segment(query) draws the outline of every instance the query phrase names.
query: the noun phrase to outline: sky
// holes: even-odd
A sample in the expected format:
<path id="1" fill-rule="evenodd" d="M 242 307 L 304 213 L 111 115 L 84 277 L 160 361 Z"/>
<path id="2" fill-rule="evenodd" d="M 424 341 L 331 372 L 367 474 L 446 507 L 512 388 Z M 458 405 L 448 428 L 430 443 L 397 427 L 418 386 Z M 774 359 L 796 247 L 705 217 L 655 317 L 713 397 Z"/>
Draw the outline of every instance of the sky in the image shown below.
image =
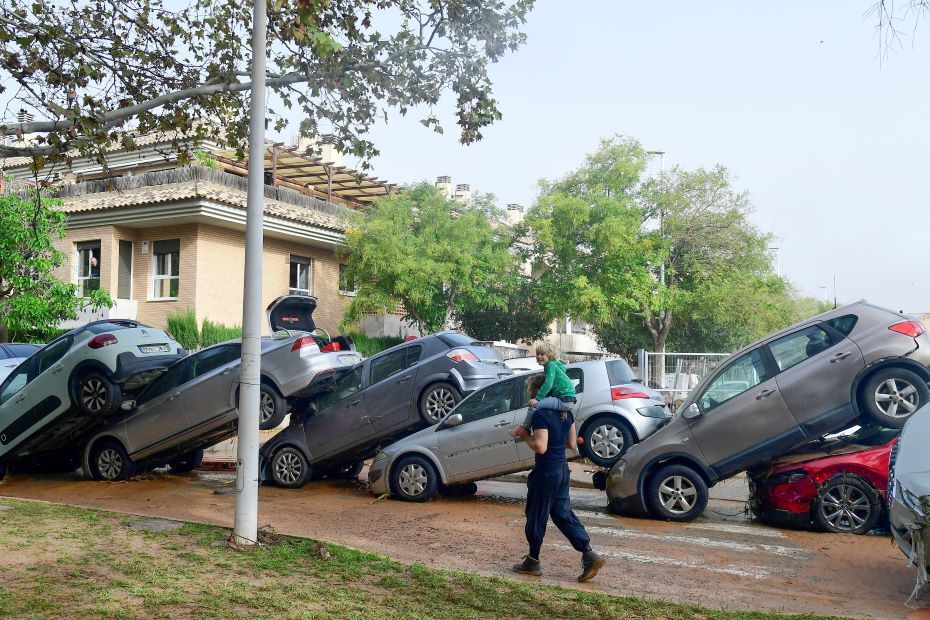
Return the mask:
<path id="1" fill-rule="evenodd" d="M 775 235 L 779 270 L 807 296 L 834 298 L 841 303 L 861 299 L 910 313 L 930 313 L 930 264 L 927 177 L 930 130 L 927 103 L 930 98 L 930 25 L 909 26 L 900 46 L 881 56 L 874 18 L 866 14 L 873 0 L 756 2 L 673 0 L 661 2 L 539 0 L 526 25 L 528 44 L 493 67 L 491 74 L 504 119 L 487 129 L 480 144 L 460 146 L 450 103 L 439 110 L 447 132 L 440 136 L 418 124 L 418 116 L 392 116 L 370 134 L 383 154 L 373 161 L 373 175 L 401 185 L 451 174 L 453 184 L 469 183 L 473 191 L 495 193 L 502 207 L 508 203 L 533 204 L 539 179 L 559 177 L 580 166 L 601 140 L 617 134 L 637 138 L 647 149 L 665 151 L 664 165 L 689 169 L 724 164 L 736 178 L 736 188 L 748 191 L 755 208 L 752 220 L 763 231 Z"/>

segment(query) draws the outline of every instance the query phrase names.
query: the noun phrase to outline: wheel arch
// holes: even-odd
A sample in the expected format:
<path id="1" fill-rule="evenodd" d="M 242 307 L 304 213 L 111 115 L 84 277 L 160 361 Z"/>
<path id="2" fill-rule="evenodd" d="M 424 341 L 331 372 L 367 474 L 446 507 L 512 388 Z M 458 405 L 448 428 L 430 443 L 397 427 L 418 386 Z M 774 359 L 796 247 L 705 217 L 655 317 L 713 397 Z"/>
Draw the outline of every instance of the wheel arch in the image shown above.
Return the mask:
<path id="1" fill-rule="evenodd" d="M 891 357 L 874 361 L 861 370 L 854 380 L 851 389 L 851 400 L 854 411 L 858 417 L 863 414 L 859 401 L 863 394 L 863 389 L 865 384 L 873 374 L 889 368 L 899 368 L 911 371 L 918 375 L 923 381 L 930 382 L 930 370 L 917 362 L 904 357 Z"/>
<path id="2" fill-rule="evenodd" d="M 91 453 L 95 446 L 104 441 L 113 441 L 119 443 L 121 447 L 125 450 L 130 459 L 133 459 L 125 441 L 115 433 L 111 432 L 106 432 L 92 438 L 87 442 L 82 451 L 81 466 L 85 479 L 92 480 L 90 464 Z"/>
<path id="3" fill-rule="evenodd" d="M 638 493 L 642 499 L 646 497 L 645 491 L 646 486 L 653 475 L 663 467 L 673 465 L 680 465 L 688 467 L 696 471 L 702 478 L 708 488 L 712 487 L 717 478 L 708 468 L 699 462 L 691 455 L 684 453 L 672 453 L 657 457 L 651 461 L 643 468 L 640 474 L 637 485 Z"/>
<path id="4" fill-rule="evenodd" d="M 70 373 L 68 382 L 69 394 L 72 400 L 72 404 L 76 405 L 78 397 L 78 383 L 82 377 L 91 372 L 98 372 L 103 374 L 112 381 L 111 377 L 113 373 L 112 369 L 108 368 L 103 362 L 95 359 L 91 359 L 82 361 L 75 366 Z"/>
<path id="5" fill-rule="evenodd" d="M 405 457 L 412 456 L 419 456 L 424 458 L 431 463 L 438 473 L 441 484 L 448 484 L 448 478 L 445 471 L 434 454 L 427 450 L 420 448 L 409 448 L 399 453 L 393 457 L 387 470 L 388 480 L 388 487 L 390 490 L 390 479 L 393 475 L 397 466 Z"/>
<path id="6" fill-rule="evenodd" d="M 640 439 L 635 427 L 626 417 L 619 413 L 614 411 L 602 411 L 588 415 L 578 430 L 579 437 L 584 434 L 595 420 L 602 417 L 609 417 L 616 420 L 624 425 L 631 434 L 633 439 L 633 443 L 639 443 Z"/>

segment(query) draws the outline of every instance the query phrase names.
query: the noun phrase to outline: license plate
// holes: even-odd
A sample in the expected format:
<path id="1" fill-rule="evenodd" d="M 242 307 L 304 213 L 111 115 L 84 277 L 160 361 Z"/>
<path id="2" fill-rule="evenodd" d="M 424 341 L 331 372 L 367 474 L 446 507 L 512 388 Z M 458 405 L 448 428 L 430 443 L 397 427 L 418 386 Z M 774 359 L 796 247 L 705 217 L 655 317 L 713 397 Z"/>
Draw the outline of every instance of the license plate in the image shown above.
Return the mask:
<path id="1" fill-rule="evenodd" d="M 143 353 L 154 353 L 163 352 L 167 353 L 170 350 L 168 344 L 164 344 L 160 345 L 155 345 L 139 346 L 139 350 Z"/>

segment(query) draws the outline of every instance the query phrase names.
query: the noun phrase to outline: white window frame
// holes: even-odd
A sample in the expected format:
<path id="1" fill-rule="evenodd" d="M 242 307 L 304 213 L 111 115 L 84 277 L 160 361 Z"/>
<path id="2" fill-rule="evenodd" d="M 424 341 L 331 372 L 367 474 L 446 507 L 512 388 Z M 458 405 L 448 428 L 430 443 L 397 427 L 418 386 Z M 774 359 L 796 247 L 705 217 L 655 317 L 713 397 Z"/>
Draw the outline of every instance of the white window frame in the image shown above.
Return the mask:
<path id="1" fill-rule="evenodd" d="M 81 242 L 76 244 L 76 281 L 78 289 L 78 295 L 86 298 L 84 287 L 86 282 L 90 280 L 97 280 L 98 284 L 97 289 L 99 291 L 101 282 L 100 273 L 102 258 L 100 240 L 93 241 Z M 81 274 L 82 253 L 89 252 L 92 257 L 95 250 L 96 251 L 98 262 L 98 276 L 84 275 Z M 86 264 L 89 268 L 89 257 Z"/>
<path id="2" fill-rule="evenodd" d="M 357 286 L 352 289 L 343 289 L 343 272 L 349 267 L 344 264 L 339 264 L 339 271 L 337 277 L 338 294 L 345 296 L 357 296 Z"/>
<path id="3" fill-rule="evenodd" d="M 302 295 L 311 296 L 313 289 L 313 259 L 307 257 L 295 255 L 290 255 L 288 271 L 289 294 L 294 295 Z M 292 285 L 291 276 L 291 266 L 296 264 L 298 272 L 297 277 L 299 283 L 299 273 L 302 267 L 306 270 L 307 288 L 303 289 Z"/>
<path id="4" fill-rule="evenodd" d="M 159 282 L 167 280 L 177 280 L 178 292 L 180 292 L 180 246 L 178 249 L 178 275 L 174 276 L 170 275 L 173 270 L 174 263 L 172 257 L 173 251 L 157 253 L 155 249 L 155 245 L 153 242 L 152 253 L 152 286 L 150 300 L 166 301 L 177 300 L 179 296 L 159 296 Z M 167 265 L 167 274 L 158 274 L 158 257 L 164 254 L 168 256 Z M 171 286 L 169 281 L 168 289 L 170 290 Z M 169 242 L 175 240 L 165 240 Z"/>

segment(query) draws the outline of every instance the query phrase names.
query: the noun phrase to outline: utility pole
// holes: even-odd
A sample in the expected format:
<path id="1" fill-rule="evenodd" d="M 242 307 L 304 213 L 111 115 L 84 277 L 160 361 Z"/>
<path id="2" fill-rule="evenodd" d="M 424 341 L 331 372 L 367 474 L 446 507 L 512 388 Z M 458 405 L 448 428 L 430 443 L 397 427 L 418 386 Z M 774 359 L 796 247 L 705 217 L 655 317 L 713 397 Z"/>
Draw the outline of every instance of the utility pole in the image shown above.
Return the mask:
<path id="1" fill-rule="evenodd" d="M 664 326 L 666 319 L 664 303 L 665 295 L 665 264 L 664 257 L 660 264 L 660 281 L 661 293 L 659 315 L 662 321 L 660 325 Z M 658 379 L 660 388 L 665 388 L 665 343 L 664 340 L 660 349 L 660 370 Z M 659 156 L 660 162 L 660 179 L 664 172 L 664 156 L 665 152 L 661 150 L 651 150 L 646 153 L 653 156 Z M 660 201 L 659 209 L 660 238 L 664 238 L 664 206 Z"/>
<path id="2" fill-rule="evenodd" d="M 254 0 L 253 10 L 251 86 L 245 262 L 239 402 L 236 496 L 234 530 L 234 543 L 239 546 L 252 546 L 257 544 L 258 472 L 260 377 L 261 353 L 262 279 L 265 130 L 265 106 L 267 25 L 266 0 Z"/>

